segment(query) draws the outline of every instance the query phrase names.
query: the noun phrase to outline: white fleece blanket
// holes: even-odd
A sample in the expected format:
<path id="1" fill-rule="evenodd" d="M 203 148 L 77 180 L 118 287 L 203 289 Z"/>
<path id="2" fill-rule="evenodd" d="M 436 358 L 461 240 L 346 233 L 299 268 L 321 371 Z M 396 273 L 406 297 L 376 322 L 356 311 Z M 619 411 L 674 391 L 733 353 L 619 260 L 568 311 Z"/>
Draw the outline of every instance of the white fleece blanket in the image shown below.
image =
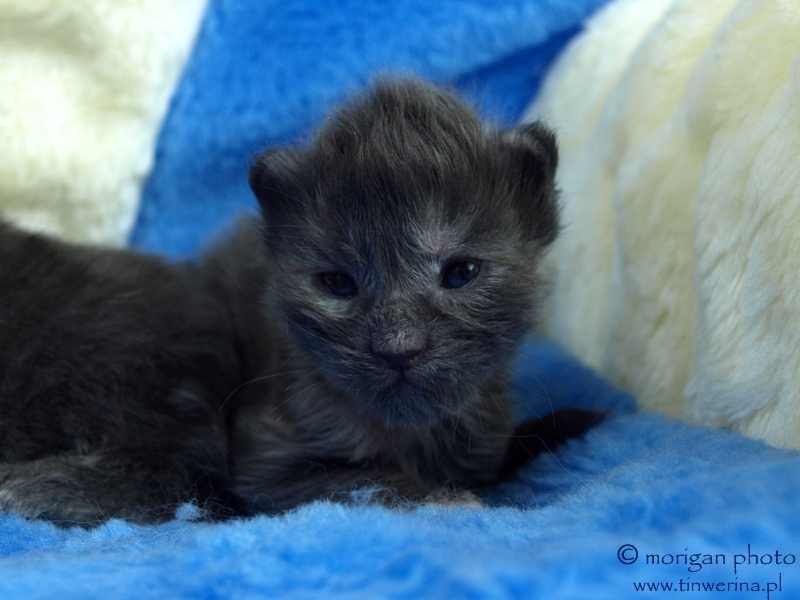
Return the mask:
<path id="1" fill-rule="evenodd" d="M 618 384 L 634 392 L 643 407 L 703 423 L 734 427 L 778 446 L 800 448 L 800 3 L 786 0 L 618 0 L 608 5 L 560 58 L 528 116 L 541 115 L 559 130 L 562 156 L 559 180 L 563 193 L 565 229 L 551 256 L 554 290 L 544 322 L 545 331 Z"/>
<path id="2" fill-rule="evenodd" d="M 76 241 L 121 245 L 127 240 L 137 214 L 141 187 L 153 161 L 154 140 L 178 77 L 191 48 L 205 5 L 205 0 L 68 0 L 0 0 L 0 201 L 0 215 L 30 229 L 47 232 Z"/>

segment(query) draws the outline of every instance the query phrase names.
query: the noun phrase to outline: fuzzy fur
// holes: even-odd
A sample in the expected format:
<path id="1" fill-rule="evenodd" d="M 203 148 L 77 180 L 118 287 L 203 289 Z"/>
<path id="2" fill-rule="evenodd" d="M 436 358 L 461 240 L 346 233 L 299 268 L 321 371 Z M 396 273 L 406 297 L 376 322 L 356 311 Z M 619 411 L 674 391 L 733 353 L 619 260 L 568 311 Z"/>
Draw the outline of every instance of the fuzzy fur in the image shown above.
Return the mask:
<path id="1" fill-rule="evenodd" d="M 536 267 L 541 252 L 557 232 L 557 207 L 552 183 L 557 155 L 552 134 L 536 124 L 513 132 L 486 132 L 474 113 L 452 95 L 419 82 L 384 81 L 334 114 L 310 146 L 267 150 L 252 167 L 250 179 L 263 211 L 268 264 L 266 322 L 286 324 L 266 337 L 282 339 L 272 369 L 255 373 L 256 377 L 271 377 L 241 389 L 243 409 L 233 418 L 231 466 L 235 493 L 264 510 L 289 507 L 301 500 L 348 491 L 365 482 L 386 483 L 403 498 L 422 498 L 441 485 L 472 488 L 494 482 L 514 423 L 507 392 L 507 362 L 532 323 L 539 292 Z M 440 278 L 452 259 L 479 259 L 480 272 L 473 285 L 457 290 L 444 289 Z M 319 277 L 324 272 L 344 272 L 357 284 L 358 293 L 352 298 L 337 297 L 322 287 Z M 414 367 L 397 372 L 380 357 L 415 353 Z M 266 434 L 281 442 L 263 444 Z"/>
<path id="2" fill-rule="evenodd" d="M 122 3 L 111 0 L 88 0 L 80 2 L 5 0 L 0 5 L 0 75 L 0 140 L 0 214 L 23 227 L 74 241 L 122 246 L 126 243 L 136 221 L 142 185 L 154 161 L 156 139 L 178 79 L 191 50 L 204 13 L 206 0 L 130 0 Z"/>
<path id="3" fill-rule="evenodd" d="M 70 246 L 0 224 L 0 403 L 3 412 L 0 421 L 0 504 L 5 510 L 62 521 L 89 522 L 111 515 L 129 518 L 164 518 L 177 503 L 196 495 L 209 498 L 213 485 L 211 479 L 226 472 L 224 421 L 219 414 L 220 400 L 240 377 L 232 329 L 223 302 L 211 294 L 195 272 L 132 253 Z"/>
<path id="4" fill-rule="evenodd" d="M 0 400 L 3 418 L 0 422 L 0 508 L 62 522 L 90 523 L 109 516 L 161 520 L 181 502 L 194 498 L 210 509 L 256 512 L 282 510 L 317 497 L 340 498 L 369 483 L 383 501 L 456 498 L 495 482 L 503 471 L 514 423 L 507 387 L 508 363 L 533 322 L 540 291 L 536 268 L 542 252 L 559 229 L 553 179 L 557 158 L 553 135 L 537 123 L 509 131 L 490 131 L 452 94 L 414 80 L 385 80 L 335 113 L 310 145 L 269 150 L 252 166 L 251 183 L 261 204 L 263 219 L 246 219 L 234 234 L 209 250 L 198 265 L 170 264 L 134 253 L 77 247 L 0 225 Z M 450 266 L 468 260 L 480 266 L 476 279 L 457 289 L 444 284 Z M 358 290 L 345 298 L 325 288 L 321 274 L 346 273 Z M 535 440 L 549 428 L 528 424 L 520 432 Z M 577 431 L 565 426 L 570 436 L 595 421 L 576 413 Z"/>
<path id="5" fill-rule="evenodd" d="M 563 190 L 565 231 L 551 255 L 556 273 L 553 294 L 543 314 L 544 331 L 640 398 L 641 406 L 706 424 L 734 427 L 776 445 L 800 448 L 800 327 L 798 271 L 800 176 L 797 166 L 800 130 L 796 116 L 800 10 L 795 2 L 722 0 L 702 2 L 624 0 L 611 3 L 573 44 L 553 70 L 531 115 L 545 119 L 559 131 L 563 160 L 558 180 Z"/>

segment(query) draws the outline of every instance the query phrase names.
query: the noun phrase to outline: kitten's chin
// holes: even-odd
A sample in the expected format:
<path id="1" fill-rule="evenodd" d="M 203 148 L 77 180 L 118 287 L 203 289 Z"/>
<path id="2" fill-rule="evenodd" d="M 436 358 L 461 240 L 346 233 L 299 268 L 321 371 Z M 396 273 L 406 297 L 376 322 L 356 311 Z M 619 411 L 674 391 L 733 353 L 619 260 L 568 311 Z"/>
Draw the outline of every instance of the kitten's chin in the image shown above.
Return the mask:
<path id="1" fill-rule="evenodd" d="M 366 408 L 377 417 L 388 427 L 416 427 L 433 425 L 441 421 L 446 412 L 440 399 L 416 385 L 407 381 L 400 381 L 360 399 L 367 404 Z"/>

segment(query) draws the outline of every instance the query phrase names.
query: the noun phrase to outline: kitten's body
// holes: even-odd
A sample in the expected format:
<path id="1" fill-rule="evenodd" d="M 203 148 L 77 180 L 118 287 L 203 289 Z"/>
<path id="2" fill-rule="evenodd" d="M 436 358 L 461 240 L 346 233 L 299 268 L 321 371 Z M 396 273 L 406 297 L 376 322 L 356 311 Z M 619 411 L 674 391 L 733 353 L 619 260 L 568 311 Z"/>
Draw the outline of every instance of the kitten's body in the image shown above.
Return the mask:
<path id="1" fill-rule="evenodd" d="M 384 492 L 378 497 L 418 499 L 487 486 L 501 475 L 514 422 L 506 386 L 508 362 L 532 322 L 538 294 L 537 260 L 558 229 L 553 183 L 556 155 L 552 136 L 538 125 L 511 132 L 485 132 L 475 115 L 452 96 L 419 82 L 381 82 L 369 96 L 340 110 L 309 147 L 268 150 L 251 170 L 251 183 L 262 206 L 263 218 L 247 220 L 229 240 L 211 249 L 197 266 L 172 265 L 130 253 L 74 247 L 0 226 L 0 508 L 61 521 L 91 522 L 108 516 L 163 519 L 180 502 L 193 499 L 246 512 L 280 510 L 314 498 L 339 496 L 373 482 Z"/>
<path id="2" fill-rule="evenodd" d="M 219 401 L 242 376 L 224 301 L 210 293 L 202 278 L 193 271 L 130 253 L 76 247 L 20 232 L 0 223 L 0 458 L 0 506 L 23 514 L 83 522 L 109 515 L 149 518 L 138 511 L 168 510 L 193 490 L 206 497 L 215 477 L 226 472 L 226 439 Z"/>

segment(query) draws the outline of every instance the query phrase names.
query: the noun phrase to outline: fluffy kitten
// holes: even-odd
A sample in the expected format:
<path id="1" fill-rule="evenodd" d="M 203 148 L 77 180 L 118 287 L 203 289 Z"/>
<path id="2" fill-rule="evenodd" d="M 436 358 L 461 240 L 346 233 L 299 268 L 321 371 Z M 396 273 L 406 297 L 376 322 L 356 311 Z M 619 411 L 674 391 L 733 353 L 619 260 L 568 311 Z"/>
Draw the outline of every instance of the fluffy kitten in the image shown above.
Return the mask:
<path id="1" fill-rule="evenodd" d="M 110 516 L 153 521 L 170 517 L 178 503 L 195 498 L 209 507 L 246 513 L 283 510 L 315 498 L 347 498 L 353 490 L 366 488 L 384 502 L 449 498 L 490 485 L 507 475 L 531 453 L 585 429 L 598 419 L 593 413 L 563 412 L 557 431 L 541 422 L 527 423 L 512 437 L 513 411 L 507 389 L 508 363 L 532 323 L 540 289 L 536 263 L 559 229 L 553 178 L 557 157 L 553 135 L 538 123 L 503 132 L 489 130 L 454 95 L 415 80 L 384 80 L 334 113 L 309 145 L 268 150 L 252 165 L 250 180 L 263 216 L 245 221 L 227 241 L 209 250 L 197 266 L 176 265 L 128 252 L 74 246 L 0 226 L 0 508 L 60 522 L 90 523 Z"/>

